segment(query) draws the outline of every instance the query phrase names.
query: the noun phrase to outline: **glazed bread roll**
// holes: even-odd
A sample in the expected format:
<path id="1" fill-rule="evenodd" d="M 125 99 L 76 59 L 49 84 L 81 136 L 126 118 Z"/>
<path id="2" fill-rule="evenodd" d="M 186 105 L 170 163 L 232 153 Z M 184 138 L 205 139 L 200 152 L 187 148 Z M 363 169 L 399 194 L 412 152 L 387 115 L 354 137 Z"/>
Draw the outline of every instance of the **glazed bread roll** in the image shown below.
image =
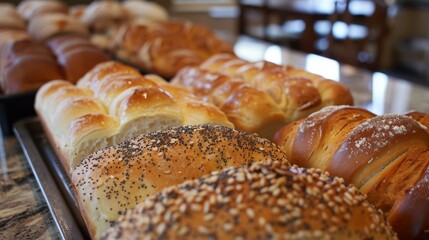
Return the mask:
<path id="1" fill-rule="evenodd" d="M 208 28 L 204 26 L 187 22 L 171 21 L 161 22 L 141 24 L 135 23 L 128 23 L 121 26 L 113 39 L 112 45 L 110 49 L 122 60 L 135 64 L 147 72 L 152 72 L 168 78 L 173 76 L 182 68 L 186 66 L 196 66 L 211 56 L 218 53 L 233 53 L 232 47 L 227 43 L 219 38 Z"/>
<path id="2" fill-rule="evenodd" d="M 186 182 L 166 189 L 119 217 L 118 221 L 108 230 L 102 239 L 265 239 L 396 239 L 396 235 L 386 221 L 381 211 L 376 210 L 355 187 L 344 185 L 341 178 L 332 178 L 319 170 L 291 167 L 287 164 L 270 160 L 265 163 L 254 163 L 247 166 L 236 167 L 213 173 L 200 179 Z"/>
<path id="3" fill-rule="evenodd" d="M 88 35 L 88 31 L 84 25 L 74 19 L 74 18 L 63 13 L 48 13 L 32 18 L 29 23 L 28 31 L 33 38 L 37 40 L 42 41 L 46 40 L 56 35 L 66 33 L 72 33 L 76 35 L 86 36 Z"/>
<path id="4" fill-rule="evenodd" d="M 7 29 L 16 29 L 25 30 L 26 26 L 25 20 L 18 14 L 15 8 L 12 4 L 2 3 L 0 3 L 0 30 Z"/>
<path id="5" fill-rule="evenodd" d="M 385 211 L 395 230 L 401 239 L 428 238 L 429 221 L 429 134 L 426 127 L 411 118 L 406 116 L 393 114 L 378 116 L 366 110 L 355 107 L 345 106 L 338 106 L 334 107 L 327 107 L 305 119 L 291 123 L 279 131 L 274 140 L 286 154 L 291 162 L 303 167 L 313 167 L 328 171 L 332 175 L 344 178 L 346 183 L 352 183 L 362 192 L 368 196 L 368 200 L 377 207 Z"/>
<path id="6" fill-rule="evenodd" d="M 18 13 L 26 20 L 29 20 L 34 18 L 34 17 L 50 13 L 61 13 L 66 14 L 68 10 L 67 6 L 61 1 L 49 0 L 50 1 L 44 0 L 24 0 L 26 1 L 21 1 L 17 8 Z"/>
<path id="7" fill-rule="evenodd" d="M 78 82 L 77 86 L 61 81 L 55 81 L 48 83 L 41 87 L 36 96 L 35 108 L 51 142 L 60 158 L 67 172 L 71 173 L 81 160 L 93 152 L 112 145 L 117 144 L 127 139 L 141 134 L 183 125 L 198 124 L 224 125 L 230 127 L 234 127 L 219 109 L 210 104 L 203 103 L 189 92 L 183 89 L 171 86 L 164 80 L 154 76 L 143 77 L 134 68 L 112 61 L 107 61 L 99 64 L 90 71 Z"/>
<path id="8" fill-rule="evenodd" d="M 55 57 L 45 45 L 31 40 L 27 40 L 25 35 L 22 35 L 23 40 L 9 42 L 2 51 L 2 59 L 0 62 L 0 82 L 2 89 L 5 94 L 12 94 L 29 91 L 36 90 L 45 83 L 54 79 L 63 79 L 63 74 L 61 68 L 57 63 Z"/>
<path id="9" fill-rule="evenodd" d="M 165 188 L 178 184 L 186 180 L 199 178 L 214 171 L 218 171 L 231 166 L 239 166 L 253 161 L 278 160 L 284 160 L 284 154 L 274 145 L 265 139 L 259 138 L 255 135 L 237 131 L 229 127 L 200 125 L 179 127 L 143 135 L 126 141 L 118 145 L 98 151 L 87 158 L 73 171 L 72 181 L 76 191 L 79 206 L 91 236 L 95 239 L 100 238 L 107 228 L 123 213 L 137 204 L 142 202 L 148 197 L 159 192 Z"/>
<path id="10" fill-rule="evenodd" d="M 252 63 L 241 60 L 231 55 L 221 54 L 211 57 L 198 67 L 188 67 L 183 69 L 172 79 L 172 83 L 188 89 L 204 100 L 212 103 L 219 107 L 226 114 L 228 118 L 238 129 L 256 133 L 263 137 L 271 139 L 276 131 L 287 123 L 307 116 L 311 113 L 329 105 L 353 104 L 352 94 L 343 84 L 288 66 L 282 66 L 267 62 L 260 62 Z"/>
<path id="11" fill-rule="evenodd" d="M 106 61 L 110 60 L 108 56 L 100 49 L 95 46 L 87 39 L 81 36 L 73 34 L 69 34 L 65 35 L 61 35 L 53 37 L 47 42 L 47 44 L 55 55 L 56 55 L 58 63 L 62 66 L 66 79 L 74 83 L 75 83 L 89 71 L 98 64 Z"/>

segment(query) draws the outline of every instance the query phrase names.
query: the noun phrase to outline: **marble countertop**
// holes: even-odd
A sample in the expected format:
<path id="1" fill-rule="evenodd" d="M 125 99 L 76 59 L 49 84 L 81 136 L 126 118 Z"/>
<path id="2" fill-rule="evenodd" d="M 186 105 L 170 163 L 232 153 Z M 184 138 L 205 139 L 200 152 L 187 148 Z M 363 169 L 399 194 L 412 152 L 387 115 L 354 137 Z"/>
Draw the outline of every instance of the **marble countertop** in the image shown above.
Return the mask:
<path id="1" fill-rule="evenodd" d="M 51 216 L 47 205 L 43 197 L 39 187 L 26 160 L 18 141 L 13 137 L 7 137 L 0 140 L 0 234 L 0 239 L 59 239 L 59 235 L 56 229 L 55 224 Z"/>
<path id="2" fill-rule="evenodd" d="M 276 63 L 292 65 L 321 75 L 328 78 L 342 82 L 350 87 L 355 101 L 355 105 L 365 108 L 377 114 L 394 113 L 402 113 L 412 110 L 429 112 L 429 88 L 417 85 L 379 73 L 373 73 L 348 66 L 342 65 L 335 61 L 312 54 L 303 54 L 247 38 L 239 38 L 234 48 L 238 56 L 249 61 L 268 60 Z M 0 239 L 59 239 L 59 234 L 45 201 L 17 140 L 13 137 L 0 138 Z"/>

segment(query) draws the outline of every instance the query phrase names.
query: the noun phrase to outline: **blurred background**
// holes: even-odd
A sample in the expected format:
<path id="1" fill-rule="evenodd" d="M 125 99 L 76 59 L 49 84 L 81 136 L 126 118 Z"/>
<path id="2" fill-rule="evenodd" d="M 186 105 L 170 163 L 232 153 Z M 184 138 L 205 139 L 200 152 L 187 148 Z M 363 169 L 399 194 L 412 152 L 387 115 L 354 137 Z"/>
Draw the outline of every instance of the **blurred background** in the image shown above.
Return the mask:
<path id="1" fill-rule="evenodd" d="M 346 63 L 373 71 L 381 71 L 420 84 L 429 85 L 429 0 L 160 0 L 156 2 L 164 6 L 170 13 L 173 18 L 187 19 L 194 22 L 206 24 L 213 29 L 223 38 L 233 44 L 239 35 L 249 36 L 307 53 L 314 53 L 334 59 L 342 63 Z M 86 4 L 91 0 L 65 0 L 69 5 Z M 18 0 L 8 2 L 18 3 Z"/>

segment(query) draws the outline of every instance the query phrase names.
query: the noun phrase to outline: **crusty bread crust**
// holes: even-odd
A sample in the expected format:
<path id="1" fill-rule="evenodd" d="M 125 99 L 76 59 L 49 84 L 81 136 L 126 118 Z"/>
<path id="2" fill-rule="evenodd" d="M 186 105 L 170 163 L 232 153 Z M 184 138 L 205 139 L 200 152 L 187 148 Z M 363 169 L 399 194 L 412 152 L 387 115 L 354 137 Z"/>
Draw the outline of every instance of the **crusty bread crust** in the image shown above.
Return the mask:
<path id="1" fill-rule="evenodd" d="M 143 135 L 126 141 L 120 144 L 99 151 L 89 156 L 73 171 L 72 182 L 77 192 L 77 199 L 81 208 L 86 209 L 81 213 L 86 215 L 86 222 L 90 229 L 96 228 L 96 234 L 91 236 L 97 239 L 120 214 L 140 203 L 153 194 L 157 193 L 166 187 L 178 184 L 189 179 L 195 179 L 214 171 L 218 171 L 231 166 L 239 166 L 249 162 L 270 160 L 286 161 L 285 156 L 279 149 L 266 139 L 260 138 L 253 134 L 242 132 L 223 126 L 215 126 L 201 125 L 199 126 L 190 126 L 178 127 Z"/>
<path id="2" fill-rule="evenodd" d="M 171 187 L 152 197 L 121 216 L 113 227 L 109 229 L 103 239 L 264 239 L 396 239 L 396 235 L 386 221 L 382 212 L 375 209 L 355 187 L 344 185 L 342 179 L 331 177 L 319 170 L 290 167 L 286 164 L 270 160 L 265 163 L 255 163 L 251 165 L 232 168 L 211 174 L 202 178 Z"/>

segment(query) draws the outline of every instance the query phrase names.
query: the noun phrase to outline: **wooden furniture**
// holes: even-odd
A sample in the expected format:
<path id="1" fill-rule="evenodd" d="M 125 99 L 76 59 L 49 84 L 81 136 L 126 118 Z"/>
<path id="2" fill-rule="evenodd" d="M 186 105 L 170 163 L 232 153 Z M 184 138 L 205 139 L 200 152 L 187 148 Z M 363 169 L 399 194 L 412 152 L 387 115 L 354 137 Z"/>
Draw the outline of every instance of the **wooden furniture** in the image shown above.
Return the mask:
<path id="1" fill-rule="evenodd" d="M 283 1 L 261 0 L 238 0 L 240 12 L 238 23 L 238 31 L 239 35 L 246 35 L 270 42 L 281 44 L 283 43 L 271 38 L 268 33 L 268 27 L 272 19 L 273 18 L 277 18 L 278 22 L 283 22 L 287 20 L 296 19 L 304 20 L 305 28 L 298 38 L 299 38 L 298 49 L 302 51 L 311 53 L 316 51 L 315 44 L 318 37 L 316 32 L 314 30 L 315 23 L 320 20 L 327 20 L 334 10 L 328 5 L 317 4 L 317 2 L 312 2 L 300 0 L 298 1 Z M 263 26 L 263 36 L 258 36 L 248 31 L 252 24 L 248 19 L 248 15 L 252 13 L 252 11 L 261 15 L 263 19 L 262 28 Z"/>
<path id="2" fill-rule="evenodd" d="M 331 30 L 328 39 L 329 45 L 324 55 L 344 63 L 366 68 L 374 71 L 380 69 L 381 58 L 383 51 L 383 45 L 388 35 L 387 20 L 387 6 L 383 0 L 345 0 L 343 1 L 337 1 L 334 14 L 331 17 Z M 369 2 L 373 4 L 373 12 L 367 15 L 355 14 L 352 10 L 352 4 L 360 4 Z M 345 36 L 336 36 L 335 31 L 337 24 L 341 24 L 345 31 Z M 365 33 L 359 36 L 354 35 L 352 29 L 363 29 Z"/>

